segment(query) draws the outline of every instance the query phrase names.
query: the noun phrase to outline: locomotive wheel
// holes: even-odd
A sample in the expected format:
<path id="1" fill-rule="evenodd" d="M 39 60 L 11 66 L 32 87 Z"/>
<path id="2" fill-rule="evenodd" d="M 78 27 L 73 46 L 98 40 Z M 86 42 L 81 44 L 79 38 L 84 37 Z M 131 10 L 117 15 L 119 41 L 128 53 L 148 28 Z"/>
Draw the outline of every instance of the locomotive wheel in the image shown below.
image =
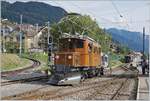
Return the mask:
<path id="1" fill-rule="evenodd" d="M 101 75 L 100 70 L 97 75 L 99 78 Z"/>
<path id="2" fill-rule="evenodd" d="M 82 74 L 81 78 L 81 82 L 85 80 L 87 77 L 86 73 L 85 73 L 83 74 Z"/>
<path id="3" fill-rule="evenodd" d="M 96 70 L 92 70 L 92 74 L 94 78 L 96 75 Z"/>
<path id="4" fill-rule="evenodd" d="M 100 69 L 100 74 L 103 75 L 104 75 L 104 68 L 102 66 Z"/>
<path id="5" fill-rule="evenodd" d="M 99 69 L 96 69 L 95 72 L 96 73 L 95 76 L 98 77 L 100 76 Z"/>
<path id="6" fill-rule="evenodd" d="M 86 71 L 83 75 L 84 80 L 85 79 L 88 78 L 88 73 Z"/>
<path id="7" fill-rule="evenodd" d="M 98 69 L 97 72 L 97 76 L 100 77 L 101 77 L 102 73 L 101 75 L 101 69 Z"/>

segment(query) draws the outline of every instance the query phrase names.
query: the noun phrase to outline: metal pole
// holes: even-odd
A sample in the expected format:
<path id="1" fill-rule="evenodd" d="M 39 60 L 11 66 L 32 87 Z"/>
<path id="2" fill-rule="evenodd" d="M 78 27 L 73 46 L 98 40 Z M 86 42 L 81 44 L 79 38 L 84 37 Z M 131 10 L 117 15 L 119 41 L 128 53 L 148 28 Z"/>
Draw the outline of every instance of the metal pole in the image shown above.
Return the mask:
<path id="1" fill-rule="evenodd" d="M 20 15 L 20 49 L 19 54 L 21 57 L 22 49 L 22 15 Z"/>
<path id="2" fill-rule="evenodd" d="M 2 29 L 1 38 L 1 43 L 2 41 L 1 46 L 1 52 L 5 52 L 5 41 L 6 43 L 5 36 L 5 29 L 6 25 L 5 21 L 9 20 L 7 19 L 3 19 L 2 21 L 1 19 L 1 24 L 2 24 L 1 29 Z M 4 23 L 2 23 L 2 22 L 3 22 Z"/>
<path id="3" fill-rule="evenodd" d="M 4 24 L 3 36 L 3 52 L 5 52 L 5 26 Z"/>
<path id="4" fill-rule="evenodd" d="M 50 48 L 49 37 L 50 37 L 49 26 L 50 22 L 48 21 L 47 29 L 48 33 L 47 39 L 47 43 L 48 49 L 47 47 L 48 55 L 48 61 L 51 61 L 51 49 L 48 48 Z"/>
<path id="5" fill-rule="evenodd" d="M 38 22 L 36 25 L 36 32 L 38 32 Z"/>
<path id="6" fill-rule="evenodd" d="M 48 40 L 48 45 L 49 43 L 49 39 L 50 35 L 49 28 L 50 24 L 49 26 L 50 22 L 48 20 L 48 29 L 47 27 L 48 31 L 48 38 L 47 36 Z"/>
<path id="7" fill-rule="evenodd" d="M 37 35 L 35 35 L 35 41 L 34 44 L 35 42 L 35 47 L 38 48 L 38 22 L 36 25 L 36 31 Z"/>
<path id="8" fill-rule="evenodd" d="M 150 33 L 150 2 L 148 3 L 149 11 L 149 21 L 148 19 L 149 25 L 149 35 Z M 149 54 L 150 48 L 148 48 L 148 65 L 150 63 L 149 56 L 150 52 Z M 150 40 L 148 40 L 148 45 L 150 44 Z M 148 35 L 148 39 L 150 38 Z"/>
<path id="9" fill-rule="evenodd" d="M 49 57 L 49 61 L 52 62 L 52 57 L 53 45 L 53 38 L 51 34 L 50 33 L 50 22 L 48 20 L 48 29 L 47 27 L 48 31 L 48 51 Z"/>
<path id="10" fill-rule="evenodd" d="M 4 51 L 4 40 L 5 30 L 5 26 L 3 24 L 3 31 L 1 39 L 2 37 L 2 54 Z"/>
<path id="11" fill-rule="evenodd" d="M 148 3 L 149 11 L 149 35 L 150 33 L 150 2 Z M 150 62 L 149 58 L 150 58 L 149 56 L 150 52 L 149 54 L 150 48 L 148 48 L 148 65 Z M 148 41 L 149 45 L 148 43 L 149 47 L 150 45 L 149 46 L 150 42 L 150 40 Z M 148 35 L 148 40 L 150 38 Z"/>
<path id="12" fill-rule="evenodd" d="M 145 47 L 145 27 L 143 27 L 143 55 L 144 57 Z"/>

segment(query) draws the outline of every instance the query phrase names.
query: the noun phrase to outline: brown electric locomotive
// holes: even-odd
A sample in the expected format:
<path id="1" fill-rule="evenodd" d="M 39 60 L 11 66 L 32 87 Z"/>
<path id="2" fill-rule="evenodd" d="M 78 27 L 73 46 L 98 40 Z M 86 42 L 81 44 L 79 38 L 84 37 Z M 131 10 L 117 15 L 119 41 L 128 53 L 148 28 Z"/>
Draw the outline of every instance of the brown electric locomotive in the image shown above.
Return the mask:
<path id="1" fill-rule="evenodd" d="M 54 59 L 54 72 L 50 79 L 48 83 L 60 85 L 63 84 L 68 84 L 79 83 L 81 79 L 88 77 L 98 76 L 103 74 L 103 69 L 101 65 L 101 46 L 94 40 L 86 36 L 70 36 L 72 37 L 61 38 L 59 41 L 59 48 L 57 52 L 55 52 Z"/>

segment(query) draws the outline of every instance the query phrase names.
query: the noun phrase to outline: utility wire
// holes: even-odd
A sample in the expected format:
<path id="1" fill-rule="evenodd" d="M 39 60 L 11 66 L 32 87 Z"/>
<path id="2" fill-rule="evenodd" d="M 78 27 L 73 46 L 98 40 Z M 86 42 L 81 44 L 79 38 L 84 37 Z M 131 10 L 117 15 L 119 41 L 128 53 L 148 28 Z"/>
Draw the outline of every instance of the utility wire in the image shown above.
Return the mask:
<path id="1" fill-rule="evenodd" d="M 90 30 L 88 29 L 94 26 L 92 25 L 85 27 L 79 25 L 75 22 L 70 19 L 66 19 L 69 21 L 75 24 L 82 29 L 83 29 L 82 34 L 83 34 L 85 30 Z M 83 10 L 86 11 L 83 9 L 79 6 L 73 3 L 69 3 L 78 9 L 80 9 L 82 12 Z M 91 11 L 90 13 L 94 16 L 92 17 L 96 18 L 94 15 L 94 13 L 93 15 Z M 76 17 L 75 21 L 78 17 L 74 16 Z M 74 20 L 74 17 L 73 18 Z M 63 19 L 62 18 L 62 20 L 63 20 Z"/>
<path id="2" fill-rule="evenodd" d="M 108 19 L 100 17 L 97 17 L 104 20 L 108 22 L 109 23 L 113 24 L 117 24 L 117 25 L 123 23 L 121 22 L 114 22 Z M 82 10 L 80 11 L 84 11 L 86 10 L 84 9 L 83 9 L 79 6 L 74 3 L 71 3 L 71 5 L 72 5 L 78 9 Z M 94 13 L 88 10 L 85 11 L 87 12 L 92 15 L 95 20 L 96 18 L 95 14 L 92 14 Z M 117 6 L 113 3 L 114 4 L 116 9 L 117 9 L 118 14 L 122 17 L 123 17 L 117 8 Z M 126 24 L 128 27 L 130 26 L 126 23 Z M 120 26 L 121 25 L 119 25 L 119 26 Z"/>
<path id="3" fill-rule="evenodd" d="M 53 2 L 58 5 L 60 5 L 64 8 L 66 7 L 60 3 L 55 1 L 55 0 L 50 1 Z M 66 9 L 70 12 L 72 11 L 70 9 Z"/>
<path id="4" fill-rule="evenodd" d="M 82 8 L 78 5 L 73 2 L 68 2 L 77 9 L 80 9 L 81 13 L 83 11 L 87 12 L 92 15 L 95 20 L 96 18 L 95 14 L 92 14 L 94 13 L 88 10 L 86 10 Z M 118 24 L 118 22 L 116 23 L 108 19 L 104 18 L 104 19 L 102 17 L 98 17 L 100 18 L 108 22 L 109 23 L 114 24 Z M 63 8 L 62 4 L 55 1 L 51 1 L 57 4 L 62 6 Z M 71 12 L 70 8 L 69 10 L 68 8 L 69 12 Z"/>
<path id="5" fill-rule="evenodd" d="M 114 2 L 111 0 L 111 2 L 114 7 L 116 11 L 122 19 L 123 15 L 121 15 L 121 14 Z"/>
<path id="6" fill-rule="evenodd" d="M 78 5 L 72 2 L 70 3 L 69 1 L 70 4 L 76 8 L 81 10 L 82 11 L 90 12 L 88 13 L 92 15 L 94 19 L 96 18 L 95 14 L 92 14 L 94 13 L 88 10 L 86 10 L 82 8 Z M 121 14 L 119 10 L 113 1 L 111 0 L 111 2 L 117 13 L 118 15 L 119 13 L 120 18 L 123 20 L 122 18 L 124 18 L 122 14 Z M 109 22 L 108 23 L 114 24 L 118 24 L 117 25 L 122 23 L 124 22 L 114 22 L 110 20 L 105 18 L 104 20 Z M 62 6 L 63 8 L 63 5 L 62 4 L 55 1 L 51 1 L 57 4 Z M 129 24 L 126 22 L 123 23 L 126 24 L 126 25 L 129 29 Z M 70 11 L 72 10 L 68 9 L 69 12 L 72 12 Z M 104 18 L 100 17 L 98 17 L 102 19 Z M 86 28 L 85 27 L 85 29 L 86 29 Z"/>
<path id="7" fill-rule="evenodd" d="M 127 28 L 128 29 L 129 29 L 129 25 L 127 21 L 126 18 L 121 14 L 115 3 L 111 0 L 111 2 L 114 8 L 119 15 L 122 20 L 125 20 L 126 20 L 126 21 L 122 21 L 126 24 Z M 125 19 L 123 19 L 123 18 L 124 18 Z"/>

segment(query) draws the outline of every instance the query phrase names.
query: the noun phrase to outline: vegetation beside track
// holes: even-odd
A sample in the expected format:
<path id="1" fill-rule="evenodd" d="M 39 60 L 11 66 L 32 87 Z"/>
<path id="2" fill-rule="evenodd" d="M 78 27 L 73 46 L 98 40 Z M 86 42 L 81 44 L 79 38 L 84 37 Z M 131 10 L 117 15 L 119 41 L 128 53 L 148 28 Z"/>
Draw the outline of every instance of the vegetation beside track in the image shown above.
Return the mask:
<path id="1" fill-rule="evenodd" d="M 119 65 L 123 64 L 121 60 L 121 59 L 125 56 L 121 54 L 111 53 L 109 55 L 109 67 L 110 67 L 114 68 L 119 66 Z"/>
<path id="2" fill-rule="evenodd" d="M 48 54 L 43 52 L 40 52 L 36 53 L 25 53 L 21 56 L 30 58 L 40 61 L 42 65 L 38 68 L 35 70 L 40 71 L 44 71 L 50 69 L 48 66 Z"/>
<path id="3" fill-rule="evenodd" d="M 41 53 L 43 52 L 39 53 L 25 53 L 21 56 L 30 58 L 41 61 L 42 62 L 47 62 L 48 58 L 48 57 L 47 53 Z"/>
<path id="4" fill-rule="evenodd" d="M 3 53 L 1 55 L 0 53 L 1 61 L 1 69 L 2 73 L 4 71 L 9 71 L 19 69 L 24 68 L 28 65 L 32 64 L 30 60 L 24 58 L 20 58 L 17 54 Z"/>

